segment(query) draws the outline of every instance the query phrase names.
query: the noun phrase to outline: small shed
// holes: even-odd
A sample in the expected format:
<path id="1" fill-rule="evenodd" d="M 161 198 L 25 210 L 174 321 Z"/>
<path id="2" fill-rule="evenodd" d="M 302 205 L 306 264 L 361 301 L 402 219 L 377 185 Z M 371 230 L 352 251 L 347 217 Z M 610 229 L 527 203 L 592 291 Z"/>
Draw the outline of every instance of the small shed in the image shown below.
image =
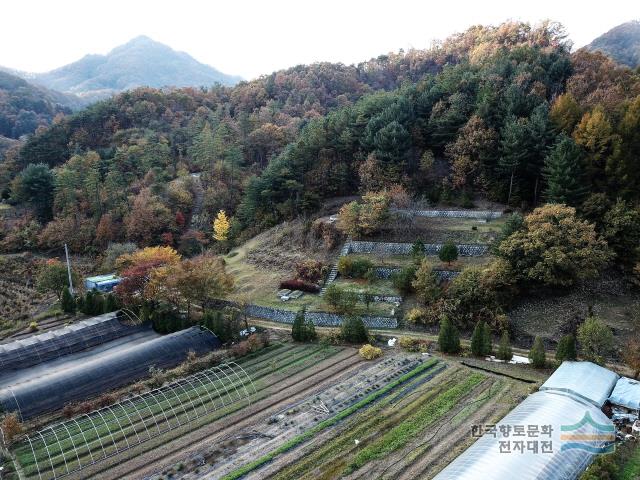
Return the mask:
<path id="1" fill-rule="evenodd" d="M 609 402 L 613 405 L 623 407 L 629 410 L 636 411 L 636 412 L 640 411 L 640 381 L 631 379 L 626 377 L 621 377 L 617 382 L 609 398 Z"/>
<path id="2" fill-rule="evenodd" d="M 547 380 L 540 388 L 541 391 L 549 390 L 565 392 L 587 401 L 599 408 L 603 406 L 609 397 L 620 377 L 614 372 L 590 362 L 565 361 Z"/>
<path id="3" fill-rule="evenodd" d="M 102 275 L 90 277 L 85 278 L 84 285 L 87 290 L 96 290 L 102 292 L 110 292 L 116 285 L 120 283 L 122 279 L 115 274 L 108 274 L 106 275 Z"/>

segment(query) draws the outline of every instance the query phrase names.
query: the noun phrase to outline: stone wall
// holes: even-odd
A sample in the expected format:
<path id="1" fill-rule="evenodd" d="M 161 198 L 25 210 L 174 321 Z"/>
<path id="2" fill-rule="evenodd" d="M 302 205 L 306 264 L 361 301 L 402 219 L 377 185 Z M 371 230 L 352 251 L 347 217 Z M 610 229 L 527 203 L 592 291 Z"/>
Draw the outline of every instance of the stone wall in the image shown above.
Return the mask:
<path id="1" fill-rule="evenodd" d="M 377 267 L 375 268 L 377 278 L 383 279 L 387 279 L 396 273 L 401 271 L 401 268 L 397 267 Z M 459 271 L 452 270 L 434 269 L 433 272 L 435 273 L 439 280 L 445 280 L 449 281 L 459 275 Z"/>
<path id="2" fill-rule="evenodd" d="M 486 220 L 491 220 L 499 218 L 503 215 L 501 211 L 480 210 L 424 210 L 402 209 L 394 209 L 393 212 L 396 212 L 411 216 L 437 218 L 462 218 Z"/>
<path id="3" fill-rule="evenodd" d="M 348 253 L 361 254 L 375 254 L 384 256 L 399 255 L 410 255 L 412 252 L 413 243 L 383 242 L 361 241 L 350 241 L 349 246 Z M 489 249 L 488 245 L 478 244 L 457 244 L 459 256 L 483 256 L 487 254 Z M 426 255 L 437 255 L 444 244 L 425 244 L 424 249 Z"/>
<path id="4" fill-rule="evenodd" d="M 255 305 L 249 305 L 246 311 L 248 315 L 255 317 L 273 321 L 280 323 L 291 324 L 294 322 L 296 315 L 295 311 Z M 305 318 L 312 321 L 317 326 L 334 327 L 338 327 L 342 324 L 344 317 L 335 313 L 323 312 L 306 312 Z M 388 317 L 362 316 L 362 320 L 368 328 L 397 328 L 398 324 L 396 318 Z"/>

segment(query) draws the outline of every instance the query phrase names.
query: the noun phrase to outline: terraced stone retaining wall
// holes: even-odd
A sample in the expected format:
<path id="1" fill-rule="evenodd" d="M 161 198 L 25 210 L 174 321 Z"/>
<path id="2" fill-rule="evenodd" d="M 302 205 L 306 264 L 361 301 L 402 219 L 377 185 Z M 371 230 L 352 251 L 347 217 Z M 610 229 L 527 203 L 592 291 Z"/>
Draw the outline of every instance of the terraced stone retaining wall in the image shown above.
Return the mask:
<path id="1" fill-rule="evenodd" d="M 376 254 L 384 256 L 399 255 L 410 255 L 412 252 L 413 243 L 383 242 L 359 241 L 350 241 L 349 246 L 348 253 L 363 254 Z M 459 256 L 465 257 L 482 256 L 486 255 L 489 249 L 488 245 L 476 244 L 457 244 Z M 425 244 L 424 249 L 426 255 L 437 255 L 444 244 Z"/>

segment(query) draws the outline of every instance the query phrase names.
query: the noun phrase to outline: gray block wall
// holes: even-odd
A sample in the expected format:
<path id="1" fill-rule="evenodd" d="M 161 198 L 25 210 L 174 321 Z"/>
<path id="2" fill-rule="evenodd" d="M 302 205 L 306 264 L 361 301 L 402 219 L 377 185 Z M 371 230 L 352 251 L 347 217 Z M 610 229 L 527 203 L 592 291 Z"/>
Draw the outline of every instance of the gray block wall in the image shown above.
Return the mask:
<path id="1" fill-rule="evenodd" d="M 401 209 L 393 209 L 392 211 L 411 216 L 435 218 L 463 218 L 485 220 L 490 220 L 499 218 L 504 214 L 500 211 L 480 210 L 433 210 L 429 209 L 425 210 Z"/>
<path id="2" fill-rule="evenodd" d="M 383 242 L 361 241 L 350 241 L 348 252 L 356 254 L 376 254 L 384 256 L 399 255 L 410 255 L 412 252 L 413 243 Z M 489 245 L 477 244 L 457 244 L 459 256 L 466 257 L 479 256 L 483 256 L 487 254 L 489 249 Z M 437 255 L 444 244 L 425 244 L 424 249 L 426 255 Z"/>

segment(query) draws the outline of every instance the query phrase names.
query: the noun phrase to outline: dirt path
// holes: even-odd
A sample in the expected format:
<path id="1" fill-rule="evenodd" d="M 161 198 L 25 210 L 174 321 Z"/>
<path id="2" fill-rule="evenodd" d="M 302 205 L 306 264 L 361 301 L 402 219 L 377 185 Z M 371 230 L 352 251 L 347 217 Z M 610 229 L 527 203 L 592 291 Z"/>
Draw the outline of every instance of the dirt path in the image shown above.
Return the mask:
<path id="1" fill-rule="evenodd" d="M 237 435 L 239 431 L 267 418 L 280 410 L 286 405 L 322 389 L 323 383 L 342 373 L 358 367 L 362 363 L 355 349 L 345 349 L 344 351 L 320 363 L 270 387 L 273 394 L 262 400 L 231 415 L 174 439 L 161 446 L 154 448 L 118 465 L 119 458 L 110 459 L 69 478 L 81 479 L 95 476 L 106 479 L 136 479 L 145 478 L 181 462 L 198 453 L 206 445 L 210 445 L 232 436 Z"/>

